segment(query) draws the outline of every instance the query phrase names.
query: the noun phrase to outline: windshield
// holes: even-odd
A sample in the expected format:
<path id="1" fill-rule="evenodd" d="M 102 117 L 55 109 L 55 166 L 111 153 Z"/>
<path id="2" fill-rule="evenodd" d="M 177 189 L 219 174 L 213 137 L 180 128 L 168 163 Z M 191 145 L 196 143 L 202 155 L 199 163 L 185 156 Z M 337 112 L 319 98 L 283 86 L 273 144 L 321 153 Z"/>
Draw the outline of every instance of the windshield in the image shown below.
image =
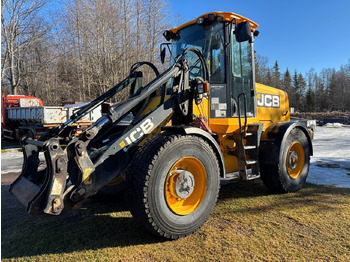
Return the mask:
<path id="1" fill-rule="evenodd" d="M 203 54 L 208 67 L 209 73 L 210 83 L 222 84 L 225 83 L 225 64 L 224 41 L 224 27 L 223 23 L 217 23 L 207 26 L 205 26 L 196 24 L 186 28 L 179 32 L 179 36 L 173 40 L 172 50 L 173 58 L 172 60 L 185 49 L 189 47 L 197 47 Z M 190 79 L 201 76 L 203 77 L 200 63 L 197 56 L 192 52 L 188 52 L 185 57 L 189 61 L 190 71 Z"/>

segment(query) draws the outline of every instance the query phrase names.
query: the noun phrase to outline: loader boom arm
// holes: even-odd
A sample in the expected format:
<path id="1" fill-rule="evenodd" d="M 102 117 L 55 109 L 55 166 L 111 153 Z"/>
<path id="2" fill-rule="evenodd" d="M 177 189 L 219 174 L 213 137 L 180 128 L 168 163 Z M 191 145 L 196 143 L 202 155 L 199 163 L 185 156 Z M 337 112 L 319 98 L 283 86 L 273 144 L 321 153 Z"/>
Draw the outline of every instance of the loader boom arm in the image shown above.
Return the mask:
<path id="1" fill-rule="evenodd" d="M 110 110 L 108 114 L 100 118 L 91 126 L 85 130 L 77 137 L 73 137 L 64 149 L 60 143 L 65 130 L 69 125 L 75 122 L 136 80 L 138 76 L 137 68 L 144 64 L 151 65 L 145 61 L 134 65 L 129 76 L 121 82 L 77 112 L 65 123 L 55 128 L 46 141 L 38 141 L 24 136 L 21 141 L 24 154 L 24 163 L 21 175 L 10 187 L 10 192 L 15 195 L 26 208 L 29 214 L 39 214 L 43 213 L 59 215 L 65 206 L 73 206 L 83 202 L 88 197 L 96 193 L 126 168 L 130 160 L 130 151 L 148 136 L 161 132 L 161 128 L 171 119 L 174 112 L 179 111 L 183 114 L 188 114 L 186 105 L 189 101 L 188 92 L 191 88 L 188 79 L 188 72 L 189 68 L 187 60 L 181 58 L 189 51 L 193 52 L 198 56 L 203 68 L 205 81 L 208 77 L 208 71 L 202 53 L 197 49 L 192 47 L 187 49 L 177 57 L 174 64 L 160 75 L 156 69 L 152 68 L 155 72 L 157 77 L 126 100 Z M 115 134 L 108 139 L 108 144 L 104 145 L 99 149 L 98 157 L 91 158 L 91 143 L 103 130 L 109 130 L 118 124 L 121 119 L 127 115 L 154 92 L 162 87 L 172 78 L 177 84 L 176 90 L 172 90 L 170 98 L 164 100 L 164 92 L 158 105 L 149 112 L 136 118 L 116 138 Z M 39 164 L 38 156 L 40 151 L 44 152 L 47 168 L 38 172 Z"/>

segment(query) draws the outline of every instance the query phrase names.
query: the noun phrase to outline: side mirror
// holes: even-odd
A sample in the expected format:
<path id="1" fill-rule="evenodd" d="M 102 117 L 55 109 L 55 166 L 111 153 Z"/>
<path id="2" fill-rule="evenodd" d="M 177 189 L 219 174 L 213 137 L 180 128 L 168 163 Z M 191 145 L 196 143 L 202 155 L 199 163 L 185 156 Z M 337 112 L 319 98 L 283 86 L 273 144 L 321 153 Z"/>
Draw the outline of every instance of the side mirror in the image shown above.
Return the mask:
<path id="1" fill-rule="evenodd" d="M 161 63 L 164 64 L 166 53 L 166 48 L 164 48 L 166 47 L 162 48 L 160 53 Z"/>
<path id="2" fill-rule="evenodd" d="M 161 63 L 164 64 L 166 55 L 166 48 L 168 49 L 170 53 L 170 57 L 172 57 L 172 54 L 170 46 L 173 44 L 171 43 L 161 43 L 160 46 L 160 53 Z"/>
<path id="3" fill-rule="evenodd" d="M 236 25 L 235 30 L 236 41 L 239 42 L 243 42 L 247 41 L 251 39 L 251 29 L 250 24 L 247 20 Z"/>

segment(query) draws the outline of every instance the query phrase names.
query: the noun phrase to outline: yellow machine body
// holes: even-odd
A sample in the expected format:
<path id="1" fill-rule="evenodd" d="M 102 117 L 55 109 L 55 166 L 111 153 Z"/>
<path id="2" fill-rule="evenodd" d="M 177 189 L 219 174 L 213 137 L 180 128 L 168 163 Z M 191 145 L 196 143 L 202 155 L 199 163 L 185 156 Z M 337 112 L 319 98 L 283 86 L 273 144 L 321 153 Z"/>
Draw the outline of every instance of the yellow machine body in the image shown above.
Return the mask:
<path id="1" fill-rule="evenodd" d="M 256 91 L 256 110 L 257 112 L 256 117 L 247 118 L 247 124 L 259 123 L 263 123 L 263 131 L 275 122 L 286 122 L 290 121 L 289 102 L 287 93 L 279 89 L 257 83 L 255 84 Z M 198 105 L 193 104 L 193 110 L 195 115 L 206 117 L 209 126 L 212 131 L 218 135 L 218 139 L 220 142 L 220 147 L 223 153 L 226 173 L 238 172 L 238 158 L 235 156 L 228 153 L 236 147 L 236 143 L 231 139 L 227 139 L 231 134 L 239 132 L 239 118 L 215 118 L 211 119 L 209 116 L 210 102 L 210 93 L 208 98 L 202 100 L 202 103 Z"/>

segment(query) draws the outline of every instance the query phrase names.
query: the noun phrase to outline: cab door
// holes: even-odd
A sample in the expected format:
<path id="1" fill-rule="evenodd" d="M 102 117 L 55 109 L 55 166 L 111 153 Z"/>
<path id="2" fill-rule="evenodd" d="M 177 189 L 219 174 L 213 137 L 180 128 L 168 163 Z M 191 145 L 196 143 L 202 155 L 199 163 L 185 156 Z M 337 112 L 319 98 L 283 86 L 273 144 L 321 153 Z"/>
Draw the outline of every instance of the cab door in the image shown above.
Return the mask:
<path id="1" fill-rule="evenodd" d="M 255 85 L 254 74 L 253 65 L 254 67 L 252 54 L 253 52 L 253 43 L 250 43 L 250 41 L 241 42 L 237 42 L 234 32 L 234 26 L 231 33 L 231 60 L 231 71 L 232 77 L 230 86 L 232 103 L 235 104 L 236 108 L 233 113 L 233 117 L 238 117 L 238 104 L 240 108 L 241 116 L 244 116 L 245 111 L 244 104 L 244 98 L 245 96 L 246 103 L 247 117 L 256 117 L 255 94 Z M 239 95 L 243 93 L 245 95 Z"/>

